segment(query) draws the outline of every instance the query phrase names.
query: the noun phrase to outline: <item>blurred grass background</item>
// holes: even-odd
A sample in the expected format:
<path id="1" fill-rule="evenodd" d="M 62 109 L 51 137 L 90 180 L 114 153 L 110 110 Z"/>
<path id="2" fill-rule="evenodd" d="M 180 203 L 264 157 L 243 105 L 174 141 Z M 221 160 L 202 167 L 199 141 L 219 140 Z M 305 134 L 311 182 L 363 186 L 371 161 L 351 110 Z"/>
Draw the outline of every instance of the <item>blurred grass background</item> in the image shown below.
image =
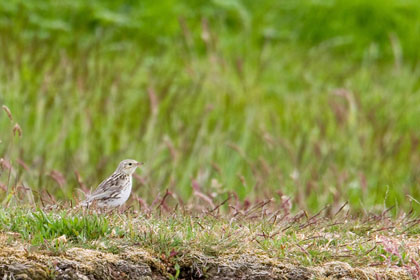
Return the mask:
<path id="1" fill-rule="evenodd" d="M 0 0 L 0 103 L 9 106 L 14 118 L 12 123 L 5 113 L 0 114 L 0 156 L 5 159 L 0 176 L 0 197 L 7 197 L 11 185 L 31 187 L 39 198 L 45 191 L 62 200 L 74 198 L 79 183 L 75 170 L 87 188 L 94 187 L 114 170 L 121 159 L 134 158 L 147 163 L 134 185 L 135 194 L 151 204 L 158 193 L 169 189 L 185 202 L 195 198 L 194 189 L 220 201 L 232 191 L 242 200 L 252 201 L 272 197 L 280 201 L 281 194 L 291 197 L 295 207 L 316 211 L 328 204 L 340 205 L 346 200 L 356 210 L 369 210 L 396 205 L 398 209 L 420 209 L 419 200 L 420 159 L 419 142 L 420 99 L 419 88 L 420 2 L 413 0 L 354 1 L 326 0 L 303 0 L 121 1 L 78 0 L 46 1 Z M 16 121 L 24 133 L 21 138 L 10 134 Z M 9 160 L 14 165 L 16 178 L 10 180 L 6 164 Z"/>

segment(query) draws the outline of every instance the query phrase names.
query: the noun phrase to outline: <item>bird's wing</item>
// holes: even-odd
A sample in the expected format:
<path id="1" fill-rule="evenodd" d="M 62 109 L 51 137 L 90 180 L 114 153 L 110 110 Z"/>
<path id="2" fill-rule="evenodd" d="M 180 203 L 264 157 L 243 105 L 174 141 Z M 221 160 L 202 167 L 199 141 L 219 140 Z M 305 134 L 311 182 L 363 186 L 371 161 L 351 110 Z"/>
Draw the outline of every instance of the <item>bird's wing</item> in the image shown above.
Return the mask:
<path id="1" fill-rule="evenodd" d="M 113 198 L 117 198 L 117 197 L 121 192 L 121 186 L 114 186 L 110 188 L 107 191 L 92 195 L 89 198 L 90 201 L 95 200 L 99 200 Z"/>
<path id="2" fill-rule="evenodd" d="M 115 198 L 121 193 L 121 189 L 125 187 L 125 184 L 121 184 L 121 181 L 125 180 L 127 175 L 119 173 L 114 173 L 108 178 L 101 182 L 95 191 L 88 196 L 81 204 L 88 207 L 89 203 L 95 200 L 101 200 L 111 198 Z"/>
<path id="3" fill-rule="evenodd" d="M 104 193 L 106 193 L 110 190 L 115 188 L 121 185 L 119 181 L 123 180 L 125 175 L 120 173 L 114 173 L 108 178 L 101 182 L 97 188 L 90 196 L 91 197 L 95 197 Z"/>

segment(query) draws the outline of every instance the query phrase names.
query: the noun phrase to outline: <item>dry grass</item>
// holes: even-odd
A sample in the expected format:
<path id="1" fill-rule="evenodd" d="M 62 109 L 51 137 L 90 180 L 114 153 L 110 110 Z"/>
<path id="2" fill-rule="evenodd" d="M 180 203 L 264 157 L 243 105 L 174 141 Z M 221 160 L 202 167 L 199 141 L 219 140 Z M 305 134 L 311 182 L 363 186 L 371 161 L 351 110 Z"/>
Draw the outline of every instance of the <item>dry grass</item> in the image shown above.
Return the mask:
<path id="1" fill-rule="evenodd" d="M 0 230 L 7 235 L 11 245 L 16 240 L 31 251 L 49 251 L 59 256 L 74 247 L 92 249 L 114 254 L 124 253 L 133 246 L 142 248 L 154 259 L 153 266 L 175 275 L 179 269 L 190 270 L 200 264 L 201 269 L 205 263 L 217 260 L 219 264 L 246 258 L 255 258 L 257 263 L 275 266 L 287 264 L 292 266 L 314 268 L 338 261 L 357 268 L 373 268 L 382 271 L 396 269 L 410 275 L 415 279 L 419 279 L 419 245 L 420 219 L 411 215 L 402 215 L 396 218 L 390 217 L 387 210 L 378 215 L 370 214 L 360 218 L 349 216 L 344 207 L 338 212 L 331 216 L 327 208 L 313 216 L 307 216 L 304 212 L 294 215 L 282 210 L 278 211 L 269 202 L 256 205 L 247 209 L 236 209 L 229 212 L 211 209 L 200 213 L 180 209 L 167 211 L 160 206 L 147 214 L 129 209 L 122 213 L 117 211 L 105 214 L 98 214 L 92 210 L 88 212 L 78 209 L 58 208 L 47 210 L 24 208 L 14 208 L 0 211 Z M 46 229 L 40 232 L 37 228 L 41 224 Z M 43 221 L 39 220 L 38 216 L 44 216 Z"/>

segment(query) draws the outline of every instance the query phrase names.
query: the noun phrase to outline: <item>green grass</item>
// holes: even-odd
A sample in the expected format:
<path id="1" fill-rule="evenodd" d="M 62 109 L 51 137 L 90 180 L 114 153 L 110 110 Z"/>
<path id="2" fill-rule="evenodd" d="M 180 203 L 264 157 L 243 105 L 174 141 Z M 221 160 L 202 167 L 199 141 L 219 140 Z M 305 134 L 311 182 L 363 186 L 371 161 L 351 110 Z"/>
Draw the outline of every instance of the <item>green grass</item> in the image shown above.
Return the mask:
<path id="1" fill-rule="evenodd" d="M 235 194 L 242 201 L 257 201 L 273 197 L 278 202 L 290 196 L 293 210 L 304 209 L 314 212 L 329 204 L 338 207 L 347 200 L 353 211 L 382 210 L 395 204 L 395 213 L 413 208 L 418 212 L 420 161 L 418 120 L 420 116 L 418 53 L 420 20 L 420 6 L 417 1 L 259 1 L 257 6 L 253 1 L 160 1 L 159 5 L 148 1 L 135 2 L 127 1 L 45 1 L 35 4 L 18 0 L 0 2 L 0 11 L 6 15 L 0 22 L 0 103 L 7 105 L 13 114 L 11 122 L 3 111 L 0 115 L 0 156 L 13 164 L 12 176 L 4 163 L 0 172 L 0 200 L 6 205 L 12 204 L 14 197 L 32 201 L 32 195 L 25 193 L 21 185 L 31 188 L 35 201 L 76 200 L 76 188 L 92 188 L 112 172 L 122 158 L 134 158 L 147 163 L 135 183 L 132 205 L 138 209 L 137 197 L 142 197 L 149 206 L 168 189 L 175 195 L 168 203 L 174 205 L 217 203 Z M 22 127 L 23 137 L 10 136 L 16 122 Z M 204 202 L 200 192 L 211 198 Z M 75 172 L 79 173 L 82 181 L 78 182 Z"/>
<path id="2" fill-rule="evenodd" d="M 370 214 L 362 218 L 355 218 L 342 211 L 329 218 L 325 217 L 326 211 L 309 217 L 301 213 L 294 215 L 281 212 L 272 212 L 273 208 L 269 205 L 257 208 L 254 218 L 245 213 L 232 212 L 220 216 L 218 212 L 209 212 L 198 215 L 187 215 L 180 211 L 162 215 L 157 211 L 144 215 L 131 211 L 123 213 L 112 212 L 105 215 L 73 209 L 39 210 L 27 208 L 12 208 L 0 211 L 0 233 L 9 237 L 9 242 L 17 247 L 16 243 L 32 246 L 33 250 L 47 249 L 60 254 L 73 247 L 95 249 L 116 254 L 121 253 L 133 246 L 144 249 L 166 267 L 173 268 L 177 265 L 183 267 L 188 267 L 198 259 L 217 259 L 234 258 L 245 254 L 254 256 L 268 263 L 282 262 L 296 265 L 319 266 L 331 261 L 339 260 L 348 263 L 354 267 L 363 267 L 383 265 L 393 265 L 401 267 L 411 267 L 419 258 L 417 251 L 419 223 L 417 218 L 411 215 L 392 218 L 385 212 L 379 215 Z"/>
<path id="3" fill-rule="evenodd" d="M 24 240 L 30 240 L 32 244 L 38 245 L 44 243 L 45 240 L 52 240 L 64 235 L 71 241 L 83 243 L 89 240 L 95 240 L 108 234 L 112 231 L 112 227 L 110 227 L 108 221 L 105 217 L 96 215 L 82 215 L 70 214 L 64 211 L 57 213 L 49 213 L 39 209 L 35 211 L 17 209 L 11 212 L 3 210 L 0 214 L 0 222 L 2 230 L 10 231 L 19 233 Z"/>

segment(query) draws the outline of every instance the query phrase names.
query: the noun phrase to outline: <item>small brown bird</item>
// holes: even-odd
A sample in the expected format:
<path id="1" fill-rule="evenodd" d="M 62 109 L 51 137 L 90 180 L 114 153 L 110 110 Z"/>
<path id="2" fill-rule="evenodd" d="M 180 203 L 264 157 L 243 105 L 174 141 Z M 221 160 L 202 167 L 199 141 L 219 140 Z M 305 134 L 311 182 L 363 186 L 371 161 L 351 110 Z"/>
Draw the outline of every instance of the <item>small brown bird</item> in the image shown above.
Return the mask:
<path id="1" fill-rule="evenodd" d="M 114 173 L 100 184 L 95 191 L 88 196 L 80 205 L 84 207 L 88 207 L 94 203 L 101 208 L 109 208 L 118 207 L 124 204 L 128 199 L 130 195 L 132 188 L 132 175 L 138 167 L 144 164 L 131 159 L 127 159 L 125 160 L 121 161 L 118 167 Z"/>

